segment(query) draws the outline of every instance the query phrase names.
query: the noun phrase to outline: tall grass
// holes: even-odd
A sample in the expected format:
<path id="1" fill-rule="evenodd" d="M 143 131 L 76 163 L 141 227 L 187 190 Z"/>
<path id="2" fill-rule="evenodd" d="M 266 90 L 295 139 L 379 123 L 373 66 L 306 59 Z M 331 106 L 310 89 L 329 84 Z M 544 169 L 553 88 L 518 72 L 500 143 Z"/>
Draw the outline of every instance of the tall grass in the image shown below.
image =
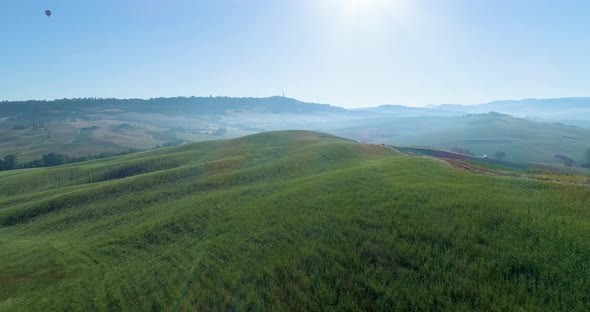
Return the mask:
<path id="1" fill-rule="evenodd" d="M 588 187 L 502 177 L 480 176 L 456 170 L 433 160 L 403 156 L 383 147 L 364 145 L 312 132 L 276 132 L 217 142 L 202 143 L 49 169 L 36 169 L 17 174 L 0 174 L 1 185 L 32 185 L 0 194 L 0 310 L 384 310 L 557 310 L 590 310 L 590 191 Z M 110 174 L 128 166 L 143 169 L 127 174 Z M 36 183 L 49 179 L 64 182 L 38 187 Z M 72 182 L 72 171 L 79 172 L 81 177 Z"/>

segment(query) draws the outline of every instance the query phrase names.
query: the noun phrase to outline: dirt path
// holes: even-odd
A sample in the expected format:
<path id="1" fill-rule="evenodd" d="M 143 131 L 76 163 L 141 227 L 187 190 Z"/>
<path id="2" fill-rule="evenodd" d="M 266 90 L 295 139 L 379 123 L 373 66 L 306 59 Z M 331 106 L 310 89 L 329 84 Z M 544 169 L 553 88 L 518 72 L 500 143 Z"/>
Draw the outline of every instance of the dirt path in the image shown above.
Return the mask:
<path id="1" fill-rule="evenodd" d="M 465 162 L 452 159 L 440 159 L 456 168 L 467 171 L 477 174 L 484 174 L 498 176 L 520 177 L 524 177 L 526 176 L 515 173 L 506 172 L 489 170 L 487 169 L 474 167 Z"/>
<path id="2" fill-rule="evenodd" d="M 569 180 L 565 178 L 560 178 L 556 176 L 548 175 L 522 174 L 510 172 L 489 170 L 489 169 L 475 167 L 463 161 L 452 159 L 436 158 L 448 164 L 457 169 L 467 171 L 476 174 L 481 174 L 497 176 L 501 176 L 525 179 L 533 180 L 566 184 L 570 184 L 590 186 L 590 177 L 584 180 Z"/>

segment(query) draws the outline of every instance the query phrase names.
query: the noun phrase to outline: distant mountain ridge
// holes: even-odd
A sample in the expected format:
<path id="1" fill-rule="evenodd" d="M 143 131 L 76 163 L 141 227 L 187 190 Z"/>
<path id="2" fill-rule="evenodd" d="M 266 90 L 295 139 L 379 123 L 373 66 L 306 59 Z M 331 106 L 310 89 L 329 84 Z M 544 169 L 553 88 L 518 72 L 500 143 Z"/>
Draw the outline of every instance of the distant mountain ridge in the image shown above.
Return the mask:
<path id="1" fill-rule="evenodd" d="M 79 113 L 98 108 L 102 110 L 109 109 L 116 109 L 139 112 L 199 114 L 223 114 L 229 111 L 238 110 L 246 110 L 263 111 L 273 113 L 334 113 L 354 115 L 358 117 L 378 116 L 383 115 L 399 117 L 418 117 L 433 116 L 448 117 L 459 116 L 471 113 L 480 113 L 497 112 L 525 118 L 555 120 L 590 121 L 590 97 L 574 97 L 547 99 L 499 100 L 486 103 L 469 105 L 457 104 L 443 104 L 420 107 L 413 107 L 396 104 L 386 104 L 373 107 L 348 109 L 334 105 L 300 101 L 295 99 L 279 96 L 257 98 L 251 97 L 191 97 L 182 97 L 138 99 L 92 98 L 69 99 L 18 101 L 0 101 L 0 116 L 5 118 L 14 115 L 24 115 L 44 113 L 67 112 Z"/>
<path id="2" fill-rule="evenodd" d="M 242 98 L 236 97 L 182 97 L 138 99 L 94 98 L 60 99 L 49 101 L 40 100 L 20 101 L 0 101 L 0 115 L 64 111 L 79 112 L 97 108 L 106 109 L 114 108 L 122 110 L 146 112 L 151 111 L 162 113 L 170 112 L 175 113 L 180 110 L 184 113 L 223 113 L 230 109 L 261 108 L 267 109 L 274 113 L 289 112 L 298 113 L 320 111 L 326 111 L 343 112 L 344 108 L 323 104 L 303 102 L 290 98 L 278 96 L 259 98 L 246 97 Z"/>
<path id="3" fill-rule="evenodd" d="M 495 101 L 486 103 L 471 105 L 445 104 L 432 106 L 428 107 L 432 109 L 472 113 L 486 113 L 492 111 L 508 114 L 519 117 L 548 119 L 555 120 L 590 120 L 590 97 L 571 97 L 567 98 L 541 99 L 505 100 Z"/>
<path id="4" fill-rule="evenodd" d="M 395 117 L 423 117 L 427 116 L 448 117 L 453 117 L 467 114 L 463 111 L 451 109 L 442 108 L 442 109 L 437 108 L 421 107 L 413 107 L 398 105 L 387 104 L 371 108 L 359 109 L 359 110 L 367 113 L 380 114 L 384 114 Z"/>

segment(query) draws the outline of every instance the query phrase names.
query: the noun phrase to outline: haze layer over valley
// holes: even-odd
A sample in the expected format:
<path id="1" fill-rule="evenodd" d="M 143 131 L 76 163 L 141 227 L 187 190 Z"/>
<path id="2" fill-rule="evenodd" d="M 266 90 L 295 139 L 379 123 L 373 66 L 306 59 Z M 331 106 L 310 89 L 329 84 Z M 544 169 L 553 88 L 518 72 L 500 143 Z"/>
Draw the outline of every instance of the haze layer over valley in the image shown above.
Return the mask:
<path id="1" fill-rule="evenodd" d="M 279 96 L 267 98 L 195 97 L 161 98 L 145 100 L 133 99 L 81 99 L 46 101 L 0 102 L 0 157 L 15 154 L 21 162 L 33 161 L 49 153 L 62 154 L 72 157 L 79 157 L 114 154 L 193 142 L 231 138 L 268 131 L 296 129 L 321 131 L 363 142 L 399 146 L 424 146 L 449 150 L 462 150 L 478 156 L 502 154 L 502 159 L 518 162 L 563 164 L 563 160 L 556 155 L 565 156 L 580 165 L 587 163 L 585 152 L 590 146 L 590 129 L 583 127 L 590 118 L 590 98 L 577 98 L 542 100 L 506 101 L 471 106 L 445 105 L 418 108 L 395 105 L 384 105 L 373 108 L 347 109 L 331 105 L 302 102 Z"/>

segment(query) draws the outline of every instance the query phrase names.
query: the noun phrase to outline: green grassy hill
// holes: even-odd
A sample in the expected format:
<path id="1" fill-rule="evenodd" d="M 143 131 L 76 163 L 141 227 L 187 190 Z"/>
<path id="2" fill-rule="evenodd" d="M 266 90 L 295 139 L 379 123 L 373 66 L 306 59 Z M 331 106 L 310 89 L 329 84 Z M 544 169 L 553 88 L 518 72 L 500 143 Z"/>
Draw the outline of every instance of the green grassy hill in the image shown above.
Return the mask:
<path id="1" fill-rule="evenodd" d="M 480 175 L 459 171 L 438 160 L 406 156 L 381 146 L 362 144 L 315 132 L 289 131 L 259 134 L 230 140 L 206 142 L 57 167 L 0 172 L 0 311 L 109 310 L 443 310 L 463 311 L 535 310 L 590 310 L 590 190 L 587 186 Z"/>

